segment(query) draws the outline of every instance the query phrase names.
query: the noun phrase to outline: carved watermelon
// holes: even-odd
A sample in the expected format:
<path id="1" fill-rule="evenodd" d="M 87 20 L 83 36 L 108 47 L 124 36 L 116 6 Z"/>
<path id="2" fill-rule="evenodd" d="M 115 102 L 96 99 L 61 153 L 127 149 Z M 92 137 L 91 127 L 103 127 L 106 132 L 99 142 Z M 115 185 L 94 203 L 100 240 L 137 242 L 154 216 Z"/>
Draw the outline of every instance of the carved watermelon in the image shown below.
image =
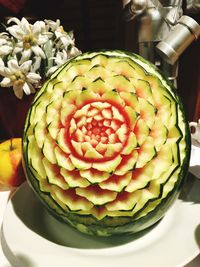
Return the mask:
<path id="1" fill-rule="evenodd" d="M 136 55 L 119 51 L 103 51 L 83 54 L 69 61 L 55 72 L 42 88 L 36 96 L 29 111 L 24 131 L 23 144 L 23 150 L 24 166 L 28 180 L 36 193 L 51 213 L 61 220 L 83 232 L 103 236 L 125 233 L 133 233 L 143 230 L 160 220 L 177 197 L 184 180 L 188 167 L 190 148 L 190 143 L 188 127 L 179 98 L 164 78 L 153 65 Z"/>

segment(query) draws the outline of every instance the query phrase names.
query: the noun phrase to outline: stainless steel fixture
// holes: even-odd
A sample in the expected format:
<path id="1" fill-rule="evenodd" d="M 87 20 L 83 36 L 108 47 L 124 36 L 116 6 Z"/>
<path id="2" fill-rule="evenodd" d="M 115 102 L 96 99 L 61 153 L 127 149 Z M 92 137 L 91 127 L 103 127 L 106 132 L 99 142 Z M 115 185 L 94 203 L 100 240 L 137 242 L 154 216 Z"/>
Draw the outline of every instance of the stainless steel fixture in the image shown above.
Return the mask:
<path id="1" fill-rule="evenodd" d="M 176 87 L 176 80 L 178 73 L 178 59 L 184 51 L 193 41 L 199 37 L 200 33 L 200 25 L 192 18 L 183 14 L 183 1 L 181 0 L 124 0 L 123 3 L 124 12 L 126 20 L 137 19 L 138 27 L 138 40 L 139 54 L 159 67 L 168 77 L 174 84 Z M 186 2 L 186 6 L 189 12 L 196 12 L 200 11 L 200 0 L 191 0 Z"/>

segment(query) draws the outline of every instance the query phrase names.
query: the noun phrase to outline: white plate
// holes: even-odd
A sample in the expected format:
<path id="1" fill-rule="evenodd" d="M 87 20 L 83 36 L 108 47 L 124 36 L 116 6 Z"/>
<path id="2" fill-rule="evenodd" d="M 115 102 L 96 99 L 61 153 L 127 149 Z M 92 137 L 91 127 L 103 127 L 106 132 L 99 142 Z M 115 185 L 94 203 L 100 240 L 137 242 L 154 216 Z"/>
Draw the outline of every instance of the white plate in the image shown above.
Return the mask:
<path id="1" fill-rule="evenodd" d="M 198 178 L 200 179 L 200 143 L 195 142 L 195 140 L 192 140 L 191 152 L 190 165 L 189 171 Z"/>
<path id="2" fill-rule="evenodd" d="M 155 226 L 144 234 L 139 234 L 135 237 L 131 236 L 124 236 L 108 238 L 97 238 L 84 235 L 54 219 L 51 215 L 49 215 L 32 192 L 26 183 L 16 192 L 14 196 L 9 202 L 4 216 L 2 232 L 2 246 L 5 254 L 14 267 L 62 267 L 67 266 L 80 267 L 100 267 L 107 266 L 112 267 L 127 266 L 142 267 L 146 266 L 151 267 L 182 267 L 198 255 L 200 250 L 200 180 L 196 179 L 191 176 L 188 181 L 180 197 L 162 220 Z"/>

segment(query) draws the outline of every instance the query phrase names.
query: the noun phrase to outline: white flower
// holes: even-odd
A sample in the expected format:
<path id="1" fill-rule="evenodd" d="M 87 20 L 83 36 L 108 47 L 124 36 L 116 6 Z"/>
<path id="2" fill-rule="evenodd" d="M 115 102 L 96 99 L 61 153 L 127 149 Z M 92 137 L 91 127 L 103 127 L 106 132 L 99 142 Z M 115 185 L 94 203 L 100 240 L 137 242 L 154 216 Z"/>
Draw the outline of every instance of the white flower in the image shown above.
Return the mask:
<path id="1" fill-rule="evenodd" d="M 0 56 L 0 68 L 4 67 L 4 62 L 2 58 Z"/>
<path id="2" fill-rule="evenodd" d="M 49 29 L 53 32 L 54 32 L 61 28 L 63 29 L 63 28 L 60 24 L 60 20 L 58 19 L 55 21 L 49 20 L 45 20 L 45 22 L 48 28 Z"/>
<path id="3" fill-rule="evenodd" d="M 66 32 L 60 24 L 60 20 L 52 21 L 53 20 L 37 21 L 33 24 L 29 23 L 24 17 L 20 20 L 17 18 L 11 18 L 8 22 L 8 27 L 6 28 L 6 32 L 0 33 L 0 86 L 5 87 L 13 87 L 15 95 L 19 98 L 23 98 L 23 93 L 27 94 L 34 93 L 36 88 L 40 87 L 40 84 L 53 72 L 61 65 L 65 63 L 70 58 L 80 54 L 80 52 L 75 46 L 75 41 L 73 36 L 73 32 Z"/>
<path id="4" fill-rule="evenodd" d="M 73 46 L 74 45 L 74 41 L 69 35 L 65 34 L 66 35 L 63 34 L 60 38 L 60 46 L 67 50 L 69 46 Z"/>
<path id="5" fill-rule="evenodd" d="M 4 76 L 4 77 L 0 84 L 4 87 L 13 87 L 14 92 L 17 97 L 21 99 L 23 96 L 23 92 L 28 95 L 34 92 L 35 92 L 35 90 L 33 86 L 34 84 L 38 84 L 41 78 L 40 75 L 32 72 L 29 72 L 31 67 L 32 62 L 31 60 L 27 61 L 20 65 L 19 65 L 17 60 L 16 59 L 12 59 L 7 62 L 8 67 L 2 66 L 0 66 L 0 75 Z"/>
<path id="6" fill-rule="evenodd" d="M 76 48 L 72 47 L 69 51 L 65 50 L 59 51 L 57 52 L 55 57 L 51 58 L 54 59 L 54 63 L 52 67 L 47 71 L 47 77 L 51 75 L 54 71 L 63 64 L 67 62 L 66 61 L 73 57 L 78 56 L 76 55 L 80 54 L 80 50 L 79 50 Z"/>
<path id="7" fill-rule="evenodd" d="M 72 45 L 72 47 L 75 43 L 72 32 L 68 33 L 64 30 L 64 29 L 60 24 L 60 20 L 57 19 L 56 22 L 51 20 L 45 20 L 46 23 L 48 28 L 55 34 L 56 40 L 55 42 L 57 49 L 61 48 L 67 50 L 68 46 Z"/>
<path id="8" fill-rule="evenodd" d="M 81 52 L 79 49 L 74 46 L 72 46 L 70 50 L 68 52 L 68 57 L 70 58 L 80 54 Z"/>
<path id="9" fill-rule="evenodd" d="M 9 54 L 13 49 L 12 42 L 10 41 L 8 36 L 6 35 L 8 34 L 2 33 L 0 35 L 0 56 L 5 56 Z"/>
<path id="10" fill-rule="evenodd" d="M 33 24 L 33 25 L 28 23 L 28 21 L 24 18 L 23 17 L 21 21 L 17 18 L 13 18 L 8 21 L 8 23 L 13 22 L 17 23 L 16 24 L 7 28 L 7 31 L 18 40 L 14 52 L 17 53 L 24 51 L 23 58 L 22 62 L 30 58 L 32 51 L 36 56 L 40 56 L 41 58 L 45 58 L 45 54 L 41 47 L 39 46 L 41 45 L 48 41 L 49 36 L 46 31 L 46 27 L 44 22 L 42 21 L 38 21 Z"/>
<path id="11" fill-rule="evenodd" d="M 32 66 L 31 67 L 31 71 L 35 73 L 40 69 L 41 63 L 41 58 L 37 56 L 36 55 L 33 59 Z"/>
<path id="12" fill-rule="evenodd" d="M 55 63 L 54 66 L 49 69 L 47 73 L 47 76 L 49 76 L 60 66 L 65 63 L 68 59 L 68 55 L 66 51 L 64 50 L 62 51 L 58 51 L 56 55 L 57 56 L 53 58 Z"/>

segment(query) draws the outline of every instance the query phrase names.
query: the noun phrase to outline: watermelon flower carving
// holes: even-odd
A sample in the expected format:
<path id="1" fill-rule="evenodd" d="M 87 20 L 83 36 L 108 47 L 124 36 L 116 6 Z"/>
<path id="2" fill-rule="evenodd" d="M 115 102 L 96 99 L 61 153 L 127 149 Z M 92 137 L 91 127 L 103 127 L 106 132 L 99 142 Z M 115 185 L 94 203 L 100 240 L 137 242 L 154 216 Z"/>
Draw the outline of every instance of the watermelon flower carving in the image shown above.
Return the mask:
<path id="1" fill-rule="evenodd" d="M 160 219 L 177 196 L 186 172 L 189 158 L 188 137 L 188 130 L 180 103 L 178 98 L 164 79 L 152 65 L 135 55 L 118 51 L 114 52 L 104 52 L 83 54 L 68 62 L 55 72 L 50 79 L 44 85 L 36 97 L 30 109 L 27 119 L 23 139 L 24 163 L 28 181 L 51 212 L 69 224 L 86 233 L 100 235 L 109 235 L 127 232 L 135 232 L 145 229 Z"/>

